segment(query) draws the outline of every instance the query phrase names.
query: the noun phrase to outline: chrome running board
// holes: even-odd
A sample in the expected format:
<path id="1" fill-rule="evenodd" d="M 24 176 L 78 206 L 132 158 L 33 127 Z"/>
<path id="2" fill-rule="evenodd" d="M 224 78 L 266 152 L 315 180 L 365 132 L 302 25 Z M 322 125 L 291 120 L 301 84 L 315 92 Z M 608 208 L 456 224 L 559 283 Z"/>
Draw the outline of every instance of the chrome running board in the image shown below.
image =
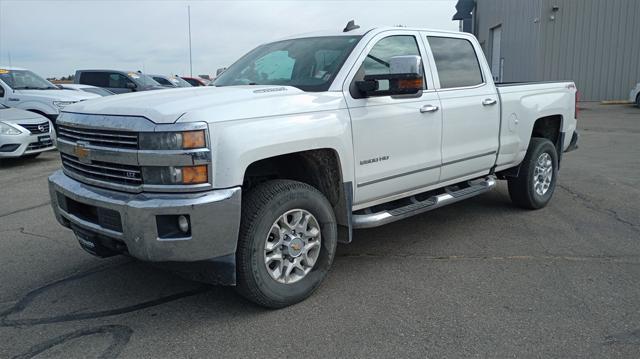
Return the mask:
<path id="1" fill-rule="evenodd" d="M 450 186 L 444 188 L 444 193 L 436 194 L 425 199 L 419 200 L 420 195 L 416 195 L 409 198 L 410 204 L 406 204 L 393 208 L 374 212 L 371 208 L 358 211 L 352 215 L 352 224 L 353 228 L 370 228 L 379 226 L 416 215 L 484 193 L 496 186 L 496 178 L 493 176 L 488 176 L 482 179 L 463 182 L 467 186 L 459 190 L 459 186 Z"/>

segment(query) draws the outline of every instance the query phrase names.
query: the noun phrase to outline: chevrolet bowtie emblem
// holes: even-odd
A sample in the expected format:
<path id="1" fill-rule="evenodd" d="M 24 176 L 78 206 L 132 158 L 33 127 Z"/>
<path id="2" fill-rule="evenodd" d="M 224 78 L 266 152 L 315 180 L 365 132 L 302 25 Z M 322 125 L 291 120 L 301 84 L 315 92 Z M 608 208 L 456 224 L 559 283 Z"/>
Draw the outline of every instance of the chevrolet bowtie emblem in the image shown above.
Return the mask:
<path id="1" fill-rule="evenodd" d="M 78 142 L 75 146 L 74 149 L 74 153 L 80 162 L 87 163 L 91 163 L 90 156 L 91 152 L 90 149 L 86 148 L 86 144 Z"/>

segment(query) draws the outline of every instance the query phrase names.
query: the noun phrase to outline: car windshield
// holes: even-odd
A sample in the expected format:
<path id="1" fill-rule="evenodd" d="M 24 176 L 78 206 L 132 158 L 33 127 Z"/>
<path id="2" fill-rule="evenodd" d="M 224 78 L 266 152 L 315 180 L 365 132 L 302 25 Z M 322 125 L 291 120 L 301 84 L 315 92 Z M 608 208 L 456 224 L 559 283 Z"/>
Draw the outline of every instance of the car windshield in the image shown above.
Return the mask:
<path id="1" fill-rule="evenodd" d="M 85 92 L 96 94 L 102 96 L 106 96 L 113 95 L 114 93 L 105 89 L 98 87 L 92 87 L 90 88 L 82 88 L 81 90 Z"/>
<path id="2" fill-rule="evenodd" d="M 169 77 L 169 81 L 171 81 L 175 86 L 180 87 L 192 87 L 192 85 L 188 82 L 179 77 L 173 76 L 175 77 Z"/>
<path id="3" fill-rule="evenodd" d="M 29 89 L 43 90 L 46 89 L 59 89 L 58 87 L 34 73 L 28 70 L 10 70 L 0 69 L 0 79 L 6 84 L 14 90 Z"/>
<path id="4" fill-rule="evenodd" d="M 326 91 L 344 62 L 359 40 L 361 36 L 334 36 L 330 37 L 317 37 L 286 40 L 262 45 L 251 51 L 231 66 L 215 80 L 214 86 L 261 85 L 279 85 L 296 87 L 304 91 Z"/>
<path id="5" fill-rule="evenodd" d="M 130 78 L 146 87 L 155 86 L 162 86 L 156 81 L 155 81 L 152 77 L 142 73 L 136 72 L 131 72 L 127 74 Z"/>

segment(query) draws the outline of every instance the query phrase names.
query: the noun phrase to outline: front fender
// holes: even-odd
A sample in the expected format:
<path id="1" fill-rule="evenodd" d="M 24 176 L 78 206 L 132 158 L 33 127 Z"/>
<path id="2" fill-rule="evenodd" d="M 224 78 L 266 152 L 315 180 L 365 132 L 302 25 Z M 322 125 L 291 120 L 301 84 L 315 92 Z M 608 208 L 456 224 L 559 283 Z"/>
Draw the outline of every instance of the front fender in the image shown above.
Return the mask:
<path id="1" fill-rule="evenodd" d="M 26 101 L 22 101 L 10 102 L 11 106 L 22 109 L 32 111 L 36 111 L 41 112 L 47 115 L 59 115 L 59 110 L 52 105 L 47 104 L 42 102 L 28 100 Z"/>
<path id="2" fill-rule="evenodd" d="M 340 158 L 341 168 L 344 182 L 353 181 L 353 158 L 351 154 L 351 130 L 349 112 L 345 109 L 314 112 L 272 117 L 222 122 L 210 124 L 210 129 L 212 140 L 213 184 L 215 188 L 225 188 L 242 185 L 246 169 L 254 162 L 268 158 L 291 153 L 324 148 L 335 150 Z"/>

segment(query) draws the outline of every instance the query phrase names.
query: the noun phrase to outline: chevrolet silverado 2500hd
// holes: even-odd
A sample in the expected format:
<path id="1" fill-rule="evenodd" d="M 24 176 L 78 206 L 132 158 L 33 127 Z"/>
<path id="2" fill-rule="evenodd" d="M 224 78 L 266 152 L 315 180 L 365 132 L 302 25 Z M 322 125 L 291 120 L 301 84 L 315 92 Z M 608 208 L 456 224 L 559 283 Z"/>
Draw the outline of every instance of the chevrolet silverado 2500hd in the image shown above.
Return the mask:
<path id="1" fill-rule="evenodd" d="M 198 268 L 205 281 L 236 286 L 240 294 L 265 307 L 281 307 L 303 300 L 323 281 L 332 263 L 341 228 L 341 241 L 350 242 L 352 229 L 374 227 L 447 205 L 486 192 L 495 186 L 497 180 L 507 180 L 510 197 L 516 205 L 534 210 L 546 206 L 554 192 L 562 154 L 577 147 L 574 82 L 561 82 L 495 85 L 478 41 L 470 34 L 409 28 L 381 28 L 364 30 L 349 26 L 342 32 L 328 32 L 289 38 L 257 47 L 241 58 L 218 77 L 213 87 L 190 88 L 112 96 L 67 107 L 60 117 L 58 142 L 63 168 L 49 177 L 52 205 L 59 223 L 73 230 L 83 249 L 101 257 L 122 253 L 145 261 L 164 262 Z"/>

